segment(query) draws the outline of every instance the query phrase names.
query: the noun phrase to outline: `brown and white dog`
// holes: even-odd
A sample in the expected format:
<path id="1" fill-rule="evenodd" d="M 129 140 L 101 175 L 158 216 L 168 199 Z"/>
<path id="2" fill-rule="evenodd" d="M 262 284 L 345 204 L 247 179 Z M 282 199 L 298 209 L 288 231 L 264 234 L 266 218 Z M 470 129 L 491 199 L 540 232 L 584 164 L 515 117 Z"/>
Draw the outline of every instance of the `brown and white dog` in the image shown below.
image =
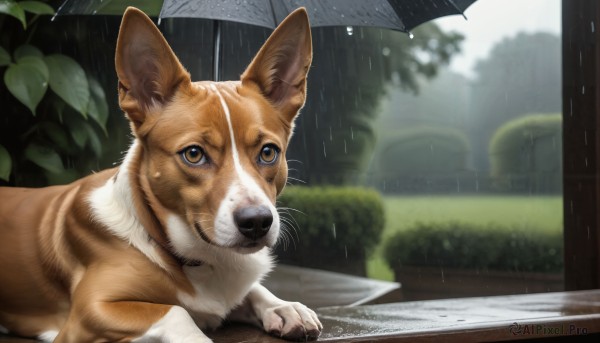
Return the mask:
<path id="1" fill-rule="evenodd" d="M 323 327 L 314 312 L 301 304 L 279 300 L 259 283 L 272 266 L 269 248 L 276 244 L 280 230 L 279 215 L 273 203 L 288 179 L 285 153 L 293 128 L 293 121 L 305 101 L 307 73 L 312 59 L 311 35 L 307 15 L 303 9 L 296 10 L 277 28 L 237 82 L 193 82 L 153 23 L 140 10 L 129 8 L 124 15 L 117 44 L 116 57 L 120 105 L 130 121 L 135 139 L 120 167 L 100 172 L 67 185 L 38 189 L 0 188 L 0 329 L 7 333 L 58 342 L 123 342 L 128 341 L 211 342 L 201 329 L 218 327 L 224 319 L 239 320 L 256 324 L 275 335 L 290 339 L 316 339 Z"/>

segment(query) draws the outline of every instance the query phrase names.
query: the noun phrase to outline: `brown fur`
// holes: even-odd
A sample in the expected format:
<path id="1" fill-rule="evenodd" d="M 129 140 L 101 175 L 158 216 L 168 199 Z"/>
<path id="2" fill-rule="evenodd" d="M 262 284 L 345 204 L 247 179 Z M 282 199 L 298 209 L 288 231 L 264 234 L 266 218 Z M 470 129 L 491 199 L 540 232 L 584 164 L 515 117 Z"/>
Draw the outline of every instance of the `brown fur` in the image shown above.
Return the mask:
<path id="1" fill-rule="evenodd" d="M 193 232 L 195 224 L 213 221 L 218 207 L 234 177 L 234 171 L 229 130 L 217 95 L 207 90 L 209 83 L 191 83 L 189 74 L 181 65 L 162 36 L 145 15 L 134 9 L 128 9 L 122 24 L 117 46 L 116 67 L 119 78 L 119 100 L 139 143 L 132 148 L 127 174 L 116 168 L 91 175 L 68 185 L 38 189 L 0 188 L 0 324 L 16 335 L 35 336 L 49 330 L 60 330 L 56 342 L 128 341 L 142 335 L 175 305 L 182 306 L 176 295 L 179 291 L 194 296 L 194 287 L 184 272 L 182 262 L 172 249 L 166 229 L 168 214 L 175 214 L 184 219 Z M 216 85 L 230 107 L 232 125 L 238 141 L 240 163 L 272 202 L 284 187 L 287 176 L 285 152 L 293 127 L 293 120 L 304 103 L 306 92 L 306 76 L 311 60 L 310 34 L 305 11 L 298 11 L 287 19 L 287 23 L 274 33 L 242 76 L 241 82 L 221 83 Z M 136 216 L 148 235 L 148 240 L 157 250 L 166 267 L 162 268 L 126 241 L 116 236 L 102 224 L 102 218 L 93 217 L 89 201 L 92 191 L 123 176 L 128 178 Z M 190 145 L 200 145 L 212 159 L 209 167 L 189 167 L 177 154 Z M 270 142 L 281 148 L 281 158 L 272 166 L 257 165 L 254 157 L 260 154 L 261 147 Z M 253 296 L 246 300 L 256 313 L 266 300 Z M 214 227 L 202 225 L 202 231 L 210 240 L 215 237 Z M 265 329 L 272 325 L 263 318 Z M 295 37 L 305 37 L 294 45 Z"/>

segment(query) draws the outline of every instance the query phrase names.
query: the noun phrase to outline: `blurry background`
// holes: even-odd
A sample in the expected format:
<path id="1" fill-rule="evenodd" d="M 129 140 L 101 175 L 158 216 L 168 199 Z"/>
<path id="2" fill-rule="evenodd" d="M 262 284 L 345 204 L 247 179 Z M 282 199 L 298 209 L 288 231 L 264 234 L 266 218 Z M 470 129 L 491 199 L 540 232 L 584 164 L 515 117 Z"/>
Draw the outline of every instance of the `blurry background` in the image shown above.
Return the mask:
<path id="1" fill-rule="evenodd" d="M 560 0 L 479 0 L 466 11 L 467 21 L 459 16 L 439 19 L 416 28 L 411 35 L 384 29 L 355 27 L 313 28 L 314 60 L 309 76 L 308 101 L 296 124 L 297 129 L 288 152 L 290 183 L 279 203 L 287 228 L 277 253 L 282 262 L 402 283 L 403 300 L 474 295 L 539 292 L 562 289 L 562 216 L 561 41 Z M 28 11 L 24 22 L 0 12 L 0 72 L 6 75 L 0 86 L 0 184 L 30 186 L 63 183 L 118 162 L 131 140 L 129 127 L 117 105 L 114 51 L 120 17 L 108 15 L 65 16 L 39 15 Z M 213 23 L 207 19 L 163 19 L 159 27 L 195 80 L 209 79 L 212 74 Z M 222 28 L 222 79 L 237 79 L 271 30 L 224 21 Z M 30 99 L 17 99 L 7 88 L 14 87 L 6 77 L 10 64 L 31 65 L 31 56 L 41 56 L 49 65 L 50 82 L 33 111 Z M 88 102 L 77 102 L 81 95 L 62 94 L 52 63 L 69 66 L 88 90 Z M 55 10 L 62 1 L 47 1 Z M 156 16 L 158 8 L 146 8 Z M 7 54 L 10 62 L 1 62 Z"/>

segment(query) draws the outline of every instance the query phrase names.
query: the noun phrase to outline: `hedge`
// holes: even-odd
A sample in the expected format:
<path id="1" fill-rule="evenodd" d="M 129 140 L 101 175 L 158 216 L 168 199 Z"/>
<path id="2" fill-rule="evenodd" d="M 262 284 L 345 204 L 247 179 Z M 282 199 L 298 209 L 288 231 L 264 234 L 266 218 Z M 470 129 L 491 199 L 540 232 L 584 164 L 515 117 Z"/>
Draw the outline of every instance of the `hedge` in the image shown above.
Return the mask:
<path id="1" fill-rule="evenodd" d="M 384 209 L 382 200 L 378 192 L 370 189 L 355 187 L 306 187 L 295 186 L 287 187 L 278 200 L 277 206 L 284 219 L 282 221 L 287 227 L 288 234 L 294 241 L 279 245 L 277 253 L 285 262 L 326 269 L 335 269 L 335 265 L 346 264 L 345 258 L 351 260 L 356 257 L 364 259 L 377 245 L 384 227 Z M 363 264 L 359 269 L 365 269 Z"/>
<path id="2" fill-rule="evenodd" d="M 556 231 L 550 232 L 526 226 L 518 227 L 508 227 L 497 224 L 480 225 L 457 222 L 445 223 L 420 223 L 409 229 L 397 233 L 385 243 L 384 254 L 387 263 L 394 269 L 404 266 L 439 267 L 486 270 L 532 272 L 557 272 L 562 270 L 563 262 L 563 245 L 562 232 Z"/>
<path id="3" fill-rule="evenodd" d="M 509 121 L 497 130 L 491 139 L 489 149 L 491 168 L 491 175 L 495 182 L 496 187 L 501 190 L 511 190 L 518 191 L 522 188 L 539 192 L 560 192 L 562 188 L 562 119 L 560 114 L 532 114 Z"/>
<path id="4" fill-rule="evenodd" d="M 447 173 L 466 170 L 468 153 L 470 152 L 470 144 L 465 134 L 455 129 L 434 127 L 420 127 L 400 132 L 389 138 L 381 153 L 380 169 L 383 173 L 392 174 L 396 176 L 404 174 Z"/>

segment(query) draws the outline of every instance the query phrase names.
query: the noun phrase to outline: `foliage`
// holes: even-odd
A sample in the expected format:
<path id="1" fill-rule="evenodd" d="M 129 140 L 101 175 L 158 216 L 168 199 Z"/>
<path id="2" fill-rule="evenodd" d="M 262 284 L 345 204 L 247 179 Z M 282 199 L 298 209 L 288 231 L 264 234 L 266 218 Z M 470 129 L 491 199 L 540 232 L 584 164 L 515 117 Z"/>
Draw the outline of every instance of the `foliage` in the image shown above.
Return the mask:
<path id="1" fill-rule="evenodd" d="M 101 134 L 105 133 L 108 116 L 108 107 L 103 89 L 96 80 L 84 71 L 80 64 L 70 57 L 59 53 L 44 54 L 35 44 L 35 33 L 52 26 L 48 16 L 54 14 L 53 8 L 45 2 L 4 0 L 0 4 L 0 71 L 3 75 L 1 103 L 4 109 L 0 118 L 0 179 L 15 185 L 44 185 L 47 181 L 59 183 L 69 181 L 79 176 L 73 166 L 82 163 L 76 160 L 87 160 L 86 155 L 97 158 L 102 154 Z"/>
<path id="2" fill-rule="evenodd" d="M 282 221 L 286 227 L 281 251 L 290 249 L 292 254 L 299 252 L 299 258 L 309 261 L 307 264 L 316 263 L 312 266 L 320 267 L 329 260 L 338 259 L 346 257 L 364 257 L 378 244 L 380 235 L 384 226 L 384 216 L 382 199 L 377 192 L 369 189 L 354 187 L 295 187 L 287 187 L 279 199 L 278 207 L 282 216 Z M 308 255 L 312 255 L 317 259 L 312 259 Z"/>
<path id="3" fill-rule="evenodd" d="M 479 225 L 460 222 L 431 222 L 427 223 L 419 223 L 410 229 L 398 232 L 385 242 L 385 258 L 392 268 L 398 268 L 402 266 L 423 266 L 505 271 L 534 272 L 556 272 L 562 270 L 563 261 L 562 254 L 562 231 L 550 232 L 526 226 L 505 226 L 498 224 Z"/>
<path id="4" fill-rule="evenodd" d="M 418 127 L 407 130 L 403 130 L 389 136 L 383 146 L 379 160 L 380 168 L 379 173 L 396 178 L 402 176 L 435 173 L 448 173 L 467 170 L 467 158 L 470 148 L 466 135 L 455 129 L 440 127 Z"/>
<path id="5" fill-rule="evenodd" d="M 479 61 L 476 66 L 477 79 L 473 82 L 472 93 L 472 118 L 471 123 L 474 137 L 475 159 L 475 169 L 488 169 L 488 159 L 487 150 L 489 139 L 498 127 L 511 120 L 528 113 L 556 113 L 562 111 L 561 90 L 562 81 L 561 68 L 561 38 L 555 34 L 545 33 L 519 33 L 513 37 L 507 38 L 501 41 L 494 46 L 486 59 Z"/>
<path id="6" fill-rule="evenodd" d="M 526 181 L 524 186 L 537 192 L 560 192 L 562 188 L 562 119 L 560 114 L 532 114 L 509 121 L 498 129 L 490 141 L 489 150 L 491 165 L 491 175 L 494 179 L 497 187 L 504 190 L 510 190 L 515 188 L 513 180 L 514 176 L 523 176 Z"/>
<path id="7" fill-rule="evenodd" d="M 373 123 L 379 111 L 378 107 L 390 85 L 415 92 L 419 90 L 419 79 L 435 77 L 440 67 L 448 62 L 458 51 L 463 37 L 458 34 L 442 32 L 436 24 L 430 23 L 421 26 L 414 31 L 414 40 L 399 31 L 355 27 L 351 36 L 345 28 L 319 28 L 314 30 L 314 57 L 308 83 L 309 99 L 298 121 L 297 130 L 303 141 L 289 150 L 291 157 L 302 161 L 305 171 L 298 176 L 312 184 L 348 184 L 360 182 L 374 148 L 376 137 L 373 130 Z"/>

